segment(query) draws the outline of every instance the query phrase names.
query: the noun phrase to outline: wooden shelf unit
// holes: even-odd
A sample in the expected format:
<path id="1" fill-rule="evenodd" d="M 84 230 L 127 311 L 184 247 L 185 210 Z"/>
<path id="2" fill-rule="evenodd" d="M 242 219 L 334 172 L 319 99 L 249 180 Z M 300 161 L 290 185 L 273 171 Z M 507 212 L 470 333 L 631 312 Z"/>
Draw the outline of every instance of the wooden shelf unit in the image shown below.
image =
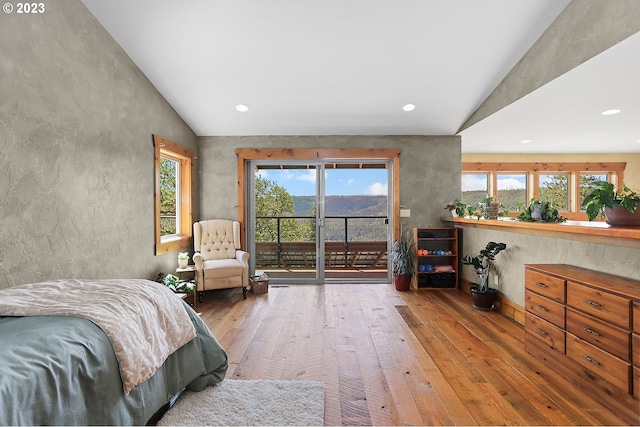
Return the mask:
<path id="1" fill-rule="evenodd" d="M 640 281 L 630 279 L 568 265 L 554 264 L 525 265 L 525 349 L 546 365 L 570 381 L 580 389 L 601 401 L 632 425 L 640 425 Z"/>
<path id="2" fill-rule="evenodd" d="M 436 289 L 457 289 L 459 280 L 458 275 L 458 228 L 415 228 L 413 238 L 416 243 L 415 248 L 417 262 L 416 265 L 416 273 L 412 281 L 412 288 L 421 290 Z M 450 272 L 435 272 L 435 266 L 450 265 L 454 270 Z M 431 266 L 434 270 L 432 271 L 421 271 L 420 265 L 425 266 Z M 422 251 L 428 251 L 428 254 L 421 254 Z"/>

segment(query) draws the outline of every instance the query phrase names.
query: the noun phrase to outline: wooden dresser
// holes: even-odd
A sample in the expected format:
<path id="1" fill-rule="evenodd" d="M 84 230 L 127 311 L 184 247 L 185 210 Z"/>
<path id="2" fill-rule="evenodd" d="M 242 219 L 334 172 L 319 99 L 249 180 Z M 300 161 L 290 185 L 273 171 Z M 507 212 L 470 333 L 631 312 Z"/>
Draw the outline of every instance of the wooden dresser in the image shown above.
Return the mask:
<path id="1" fill-rule="evenodd" d="M 640 425 L 640 281 L 630 279 L 568 265 L 552 264 L 531 264 L 525 266 L 525 347 L 527 351 L 585 392 L 603 402 L 630 424 Z"/>

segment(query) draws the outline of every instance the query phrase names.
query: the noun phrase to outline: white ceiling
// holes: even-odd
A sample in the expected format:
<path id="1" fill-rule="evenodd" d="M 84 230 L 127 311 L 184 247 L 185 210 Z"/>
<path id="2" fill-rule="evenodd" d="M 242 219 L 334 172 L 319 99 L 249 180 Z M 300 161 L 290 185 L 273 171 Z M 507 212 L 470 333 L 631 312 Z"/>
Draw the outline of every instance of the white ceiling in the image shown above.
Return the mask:
<path id="1" fill-rule="evenodd" d="M 110 0 L 82 0 L 87 7 L 127 53 L 197 135 L 453 135 L 564 8 L 569 0 Z M 564 143 L 563 152 L 589 151 L 589 140 L 577 134 L 583 123 L 595 122 L 584 97 L 574 105 L 557 104 L 574 98 L 565 91 L 580 89 L 583 82 L 594 88 L 589 63 L 596 63 L 595 69 L 601 71 L 610 67 L 600 56 L 463 132 L 463 152 L 519 151 L 525 145 L 513 143 L 525 138 L 535 140 L 526 146 L 526 152 L 551 151 L 564 133 L 553 134 L 557 124 L 573 123 L 571 143 L 576 142 L 576 148 Z M 630 74 L 638 75 L 640 49 L 636 40 L 635 47 L 622 44 L 604 53 L 619 64 L 630 56 L 635 67 Z M 604 108 L 623 108 L 623 113 L 609 119 L 621 121 L 630 116 L 640 117 L 637 103 L 620 104 L 600 93 L 598 101 L 611 100 Z M 620 151 L 640 151 L 640 132 L 628 144 L 620 144 Z M 590 136 L 598 136 L 599 145 L 612 129 L 598 133 L 590 128 Z M 401 107 L 409 102 L 416 105 L 415 111 L 404 112 Z M 235 110 L 237 104 L 246 104 L 250 110 L 242 114 Z M 638 77 L 631 94 L 638 100 Z M 573 112 L 582 115 L 582 119 L 560 115 Z M 568 77 L 583 70 L 578 80 Z M 603 106 L 592 105 L 598 114 Z M 513 119 L 524 116 L 528 121 Z"/>
<path id="2" fill-rule="evenodd" d="M 482 153 L 498 153 L 502 152 L 523 153 L 640 153 L 640 33 L 637 33 L 602 53 L 462 132 L 463 152 Z M 601 115 L 602 111 L 619 108 L 621 113 L 613 115 Z"/>

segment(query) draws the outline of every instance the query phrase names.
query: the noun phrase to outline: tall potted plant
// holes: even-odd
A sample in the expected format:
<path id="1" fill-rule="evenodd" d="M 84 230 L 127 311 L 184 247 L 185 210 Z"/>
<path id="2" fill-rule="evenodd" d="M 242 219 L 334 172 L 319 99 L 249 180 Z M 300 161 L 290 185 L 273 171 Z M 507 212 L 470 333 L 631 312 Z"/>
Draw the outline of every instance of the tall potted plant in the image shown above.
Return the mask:
<path id="1" fill-rule="evenodd" d="M 472 265 L 479 279 L 479 283 L 474 283 L 471 290 L 474 308 L 481 310 L 489 310 L 493 309 L 497 295 L 497 290 L 489 287 L 489 281 L 490 275 L 496 256 L 501 252 L 506 249 L 506 244 L 493 242 L 491 240 L 486 246 L 478 255 L 472 257 L 468 256 L 463 256 L 462 263 L 466 265 Z"/>
<path id="2" fill-rule="evenodd" d="M 606 217 L 606 221 L 610 226 L 631 227 L 640 227 L 640 210 L 637 209 L 640 205 L 640 196 L 624 184 L 620 190 L 616 191 L 615 186 L 611 183 L 604 181 L 597 181 L 592 184 L 593 190 L 584 198 L 584 204 L 589 221 L 594 220 L 597 216 Z"/>
<path id="3" fill-rule="evenodd" d="M 412 278 L 415 273 L 416 259 L 416 255 L 413 247 L 415 244 L 411 235 L 407 232 L 401 234 L 400 238 L 393 243 L 392 248 L 392 264 L 393 282 L 396 290 L 401 291 L 408 291 L 409 289 Z"/>

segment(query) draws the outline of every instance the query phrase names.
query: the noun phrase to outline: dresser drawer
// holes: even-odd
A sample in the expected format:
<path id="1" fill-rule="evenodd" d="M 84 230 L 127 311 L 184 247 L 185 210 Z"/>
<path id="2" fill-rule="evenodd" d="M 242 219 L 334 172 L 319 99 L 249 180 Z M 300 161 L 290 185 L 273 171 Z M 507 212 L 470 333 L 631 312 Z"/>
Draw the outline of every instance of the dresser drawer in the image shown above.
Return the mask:
<path id="1" fill-rule="evenodd" d="M 566 355 L 576 362 L 598 376 L 604 379 L 615 386 L 630 393 L 631 391 L 631 364 L 620 359 L 603 350 L 598 348 L 575 336 L 567 332 L 566 337 Z"/>
<path id="2" fill-rule="evenodd" d="M 584 314 L 571 308 L 567 308 L 566 315 L 566 330 L 571 333 L 596 346 L 605 350 L 626 361 L 631 362 L 631 356 L 630 352 L 631 342 L 631 332 Z"/>
<path id="3" fill-rule="evenodd" d="M 636 399 L 640 400 L 640 368 L 638 367 L 634 367 L 633 370 L 633 394 Z"/>
<path id="4" fill-rule="evenodd" d="M 565 329 L 565 309 L 563 305 L 553 301 L 536 293 L 527 290 L 525 293 L 525 307 L 527 311 L 561 328 Z"/>
<path id="5" fill-rule="evenodd" d="M 634 332 L 639 333 L 640 333 L 640 302 L 636 300 L 633 304 L 633 328 Z"/>
<path id="6" fill-rule="evenodd" d="M 525 271 L 525 289 L 529 290 L 561 303 L 565 303 L 565 281 L 566 280 L 527 269 Z"/>
<path id="7" fill-rule="evenodd" d="M 571 281 L 567 281 L 567 306 L 571 307 L 626 329 L 631 329 L 631 302 L 629 299 L 600 290 L 588 287 Z"/>
<path id="8" fill-rule="evenodd" d="M 565 353 L 565 334 L 564 330 L 538 317 L 533 315 L 529 312 L 525 312 L 525 340 L 533 340 L 539 342 L 538 346 L 544 346 L 550 348 L 563 354 Z"/>
<path id="9" fill-rule="evenodd" d="M 632 338 L 633 342 L 632 347 L 632 361 L 635 366 L 640 367 L 640 334 L 636 334 L 634 333 Z"/>

